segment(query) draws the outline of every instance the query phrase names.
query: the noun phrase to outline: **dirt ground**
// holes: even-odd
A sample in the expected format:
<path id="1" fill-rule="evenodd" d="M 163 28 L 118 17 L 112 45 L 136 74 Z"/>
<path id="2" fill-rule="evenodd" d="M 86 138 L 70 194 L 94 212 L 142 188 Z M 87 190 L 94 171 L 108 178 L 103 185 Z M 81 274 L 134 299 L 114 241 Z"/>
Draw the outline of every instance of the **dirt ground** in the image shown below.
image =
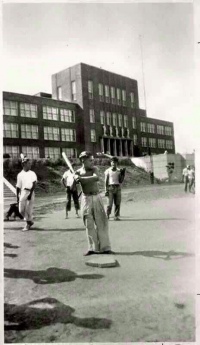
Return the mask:
<path id="1" fill-rule="evenodd" d="M 4 222 L 4 260 L 5 342 L 10 343 L 115 342 L 147 342 L 164 341 L 169 342 L 186 341 L 190 342 L 195 341 L 195 248 L 194 195 L 183 193 L 183 184 L 179 185 L 150 186 L 124 190 L 120 222 L 115 222 L 112 217 L 109 222 L 112 249 L 117 253 L 113 256 L 118 262 L 118 266 L 110 268 L 95 268 L 84 265 L 89 258 L 82 256 L 87 249 L 85 232 L 82 220 L 75 218 L 74 208 L 68 220 L 65 219 L 65 194 L 59 194 L 36 199 L 34 226 L 32 231 L 22 233 L 23 221 Z M 5 200 L 4 208 L 8 208 L 9 200 Z"/>

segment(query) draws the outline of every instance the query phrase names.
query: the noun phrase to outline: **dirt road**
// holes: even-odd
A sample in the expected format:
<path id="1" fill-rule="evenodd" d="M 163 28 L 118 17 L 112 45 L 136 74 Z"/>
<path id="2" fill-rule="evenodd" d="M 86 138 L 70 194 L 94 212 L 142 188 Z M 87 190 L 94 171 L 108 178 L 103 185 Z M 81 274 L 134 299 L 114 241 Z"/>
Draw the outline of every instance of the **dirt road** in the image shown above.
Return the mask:
<path id="1" fill-rule="evenodd" d="M 5 222 L 4 230 L 5 300 L 5 341 L 26 343 L 43 342 L 98 342 L 195 341 L 195 262 L 194 194 L 184 194 L 182 185 L 166 187 L 148 187 L 124 191 L 121 222 L 109 221 L 112 249 L 116 252 L 115 257 L 119 264 L 116 268 L 95 268 L 84 265 L 88 258 L 82 257 L 87 247 L 84 228 L 81 219 L 75 219 L 74 209 L 70 214 L 70 219 L 64 219 L 64 195 L 37 199 L 34 229 L 25 233 L 21 231 L 23 225 L 21 221 Z"/>

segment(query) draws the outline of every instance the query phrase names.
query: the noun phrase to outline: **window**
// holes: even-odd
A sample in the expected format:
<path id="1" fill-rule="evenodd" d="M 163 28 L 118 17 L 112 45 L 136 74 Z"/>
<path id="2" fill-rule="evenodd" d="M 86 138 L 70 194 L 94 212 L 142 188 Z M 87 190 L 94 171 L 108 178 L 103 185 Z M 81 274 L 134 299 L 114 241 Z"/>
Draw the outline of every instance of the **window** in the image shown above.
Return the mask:
<path id="1" fill-rule="evenodd" d="M 37 110 L 37 105 L 33 104 L 25 103 L 20 103 L 20 116 L 23 117 L 36 118 L 38 117 Z"/>
<path id="2" fill-rule="evenodd" d="M 43 106 L 43 118 L 49 120 L 53 120 L 57 121 L 59 120 L 58 115 L 58 108 L 51 107 L 47 106 Z"/>
<path id="3" fill-rule="evenodd" d="M 120 114 L 118 114 L 118 123 L 119 127 L 122 127 L 122 115 Z"/>
<path id="4" fill-rule="evenodd" d="M 171 137 L 172 133 L 172 127 L 168 126 L 165 126 L 165 135 L 170 135 Z"/>
<path id="5" fill-rule="evenodd" d="M 141 137 L 142 148 L 143 147 L 147 147 L 147 138 L 145 137 Z"/>
<path id="6" fill-rule="evenodd" d="M 105 85 L 105 97 L 106 103 L 109 103 L 110 101 L 110 97 L 109 86 L 107 85 Z"/>
<path id="7" fill-rule="evenodd" d="M 75 100 L 73 101 L 77 100 L 76 89 L 76 83 L 77 82 L 73 81 L 71 83 L 72 96 L 72 100 Z"/>
<path id="8" fill-rule="evenodd" d="M 122 102 L 123 106 L 126 106 L 126 91 L 124 90 L 122 90 Z"/>
<path id="9" fill-rule="evenodd" d="M 130 95 L 131 104 L 131 108 L 134 108 L 135 97 L 134 96 L 134 92 L 131 92 Z"/>
<path id="10" fill-rule="evenodd" d="M 23 154 L 29 158 L 34 159 L 40 158 L 39 157 L 39 147 L 27 146 L 22 146 L 22 150 Z"/>
<path id="11" fill-rule="evenodd" d="M 165 140 L 163 139 L 158 139 L 158 148 L 165 148 Z"/>
<path id="12" fill-rule="evenodd" d="M 93 129 L 92 128 L 90 132 L 91 136 L 91 142 L 96 142 L 96 131 Z"/>
<path id="13" fill-rule="evenodd" d="M 72 110 L 64 109 L 60 109 L 60 120 L 64 122 L 69 122 L 74 123 L 75 121 L 75 112 Z"/>
<path id="14" fill-rule="evenodd" d="M 164 135 L 164 126 L 162 125 L 157 125 L 157 134 L 161 134 Z"/>
<path id="15" fill-rule="evenodd" d="M 115 104 L 115 87 L 111 87 L 111 103 L 114 104 Z"/>
<path id="16" fill-rule="evenodd" d="M 12 123 L 4 123 L 3 126 L 3 130 L 4 128 L 3 134 L 4 138 L 17 138 L 19 137 L 18 124 Z"/>
<path id="17" fill-rule="evenodd" d="M 95 118 L 94 109 L 91 108 L 89 111 L 90 119 L 90 123 L 95 123 Z"/>
<path id="18" fill-rule="evenodd" d="M 117 104 L 120 105 L 121 105 L 121 91 L 118 87 L 117 89 Z"/>
<path id="19" fill-rule="evenodd" d="M 112 115 L 113 126 L 117 126 L 117 115 L 118 114 L 114 113 Z"/>
<path id="20" fill-rule="evenodd" d="M 59 87 L 57 87 L 57 98 L 60 100 L 62 100 L 62 89 L 59 85 Z"/>
<path id="21" fill-rule="evenodd" d="M 136 117 L 132 117 L 132 128 L 135 129 L 136 129 Z"/>
<path id="22" fill-rule="evenodd" d="M 21 138 L 34 139 L 38 139 L 38 126 L 34 125 L 32 125 L 22 124 L 21 127 Z"/>
<path id="23" fill-rule="evenodd" d="M 171 140 L 166 140 L 166 148 L 169 149 L 173 149 L 173 141 Z"/>
<path id="24" fill-rule="evenodd" d="M 88 81 L 88 89 L 89 99 L 93 99 L 93 81 L 89 80 Z"/>
<path id="25" fill-rule="evenodd" d="M 155 125 L 153 124 L 147 123 L 147 132 L 150 133 L 155 133 Z"/>
<path id="26" fill-rule="evenodd" d="M 60 137 L 59 128 L 53 127 L 44 127 L 44 140 L 50 140 L 59 141 L 60 139 Z"/>
<path id="27" fill-rule="evenodd" d="M 99 99 L 100 101 L 104 101 L 103 86 L 104 85 L 100 83 L 98 84 L 99 92 Z"/>
<path id="28" fill-rule="evenodd" d="M 72 142 L 76 142 L 76 131 L 74 129 L 62 128 L 61 129 L 61 140 L 64 141 Z"/>
<path id="29" fill-rule="evenodd" d="M 45 158 L 57 159 L 60 158 L 60 148 L 56 147 L 45 147 Z"/>
<path id="30" fill-rule="evenodd" d="M 65 152 L 67 157 L 72 158 L 76 158 L 77 157 L 77 153 L 76 149 L 72 148 L 64 148 L 61 150 Z"/>
<path id="31" fill-rule="evenodd" d="M 145 122 L 141 122 L 140 124 L 140 128 L 141 132 L 146 132 L 146 123 Z"/>
<path id="32" fill-rule="evenodd" d="M 126 115 L 124 115 L 124 127 L 127 128 L 128 128 L 128 116 Z"/>
<path id="33" fill-rule="evenodd" d="M 9 154 L 12 158 L 17 157 L 19 158 L 19 146 L 4 146 L 3 148 L 3 152 Z"/>
<path id="34" fill-rule="evenodd" d="M 100 123 L 103 125 L 105 125 L 105 112 L 104 111 L 100 111 Z"/>
<path id="35" fill-rule="evenodd" d="M 111 125 L 111 114 L 112 113 L 108 112 L 106 114 L 106 119 L 107 125 Z"/>
<path id="36" fill-rule="evenodd" d="M 138 138 L 137 134 L 133 134 L 133 144 L 136 145 L 138 144 Z"/>
<path id="37" fill-rule="evenodd" d="M 17 116 L 18 114 L 17 106 L 17 102 L 9 101 L 4 100 L 3 103 L 3 114 L 6 115 Z"/>
<path id="38" fill-rule="evenodd" d="M 154 138 L 149 138 L 149 147 L 154 148 L 156 148 L 156 139 Z"/>

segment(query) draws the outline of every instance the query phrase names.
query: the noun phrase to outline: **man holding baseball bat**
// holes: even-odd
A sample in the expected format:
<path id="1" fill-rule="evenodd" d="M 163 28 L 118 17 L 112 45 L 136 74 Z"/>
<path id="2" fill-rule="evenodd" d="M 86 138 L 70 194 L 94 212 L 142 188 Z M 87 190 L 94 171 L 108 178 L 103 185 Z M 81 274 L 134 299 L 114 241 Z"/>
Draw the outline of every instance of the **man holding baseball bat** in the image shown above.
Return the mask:
<path id="1" fill-rule="evenodd" d="M 109 237 L 108 230 L 108 219 L 107 219 L 103 204 L 102 199 L 100 195 L 98 183 L 99 179 L 99 173 L 97 167 L 93 166 L 93 158 L 90 152 L 85 151 L 80 154 L 79 158 L 82 164 L 82 167 L 76 171 L 74 177 L 77 183 L 80 183 L 82 188 L 82 197 L 81 204 L 83 219 L 84 223 L 86 227 L 86 231 L 88 242 L 88 252 L 84 255 L 101 254 L 112 254 Z"/>
<path id="2" fill-rule="evenodd" d="M 34 191 L 36 186 L 37 181 L 37 177 L 35 173 L 31 169 L 30 171 L 31 165 L 31 164 L 30 160 L 26 157 L 22 155 L 21 154 L 22 161 L 22 165 L 23 169 L 17 176 L 16 192 L 17 198 L 17 202 L 19 202 L 19 211 L 22 216 L 26 221 L 26 224 L 22 231 L 28 231 L 33 224 L 33 207 L 34 203 L 35 195 Z"/>

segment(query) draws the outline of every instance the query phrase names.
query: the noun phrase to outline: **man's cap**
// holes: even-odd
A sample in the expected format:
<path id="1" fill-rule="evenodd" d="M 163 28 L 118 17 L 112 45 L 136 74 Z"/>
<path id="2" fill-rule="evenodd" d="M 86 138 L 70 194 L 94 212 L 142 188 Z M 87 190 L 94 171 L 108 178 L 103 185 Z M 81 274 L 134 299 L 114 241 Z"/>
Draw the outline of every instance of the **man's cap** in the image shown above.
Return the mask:
<path id="1" fill-rule="evenodd" d="M 187 165 L 187 168 L 190 168 L 190 165 Z"/>
<path id="2" fill-rule="evenodd" d="M 22 159 L 22 163 L 25 163 L 29 161 L 30 159 L 28 157 L 24 156 Z"/>
<path id="3" fill-rule="evenodd" d="M 80 153 L 82 154 L 79 155 L 79 159 L 83 158 L 87 158 L 92 156 L 92 153 L 88 151 L 84 151 Z"/>
<path id="4" fill-rule="evenodd" d="M 115 157 L 115 156 L 111 158 L 110 161 L 117 162 L 119 161 L 117 157 Z"/>

